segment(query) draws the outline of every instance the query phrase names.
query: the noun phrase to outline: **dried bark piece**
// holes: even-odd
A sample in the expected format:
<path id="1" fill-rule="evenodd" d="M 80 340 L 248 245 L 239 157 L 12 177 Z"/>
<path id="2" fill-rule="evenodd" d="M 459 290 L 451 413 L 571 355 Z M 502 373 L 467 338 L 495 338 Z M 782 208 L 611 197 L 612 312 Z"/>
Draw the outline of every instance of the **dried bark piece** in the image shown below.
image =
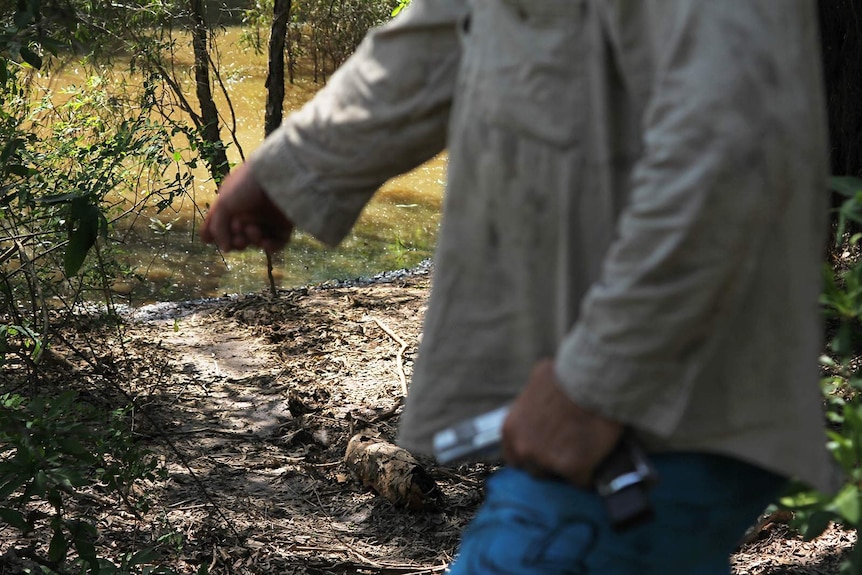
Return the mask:
<path id="1" fill-rule="evenodd" d="M 436 483 L 414 457 L 406 450 L 377 437 L 366 430 L 353 436 L 348 443 L 345 455 L 345 464 L 362 483 L 395 505 L 413 510 L 438 509 L 442 501 L 442 493 Z"/>

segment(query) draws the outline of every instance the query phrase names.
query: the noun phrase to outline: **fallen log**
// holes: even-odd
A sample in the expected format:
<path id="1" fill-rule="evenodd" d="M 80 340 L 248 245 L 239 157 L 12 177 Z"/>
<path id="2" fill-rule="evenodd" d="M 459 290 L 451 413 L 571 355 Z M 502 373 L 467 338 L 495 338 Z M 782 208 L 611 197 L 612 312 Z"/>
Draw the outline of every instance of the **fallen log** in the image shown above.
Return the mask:
<path id="1" fill-rule="evenodd" d="M 436 483 L 414 457 L 409 452 L 378 437 L 366 430 L 353 436 L 348 443 L 345 455 L 345 465 L 364 486 L 369 487 L 395 505 L 413 510 L 439 509 L 442 503 L 442 493 Z"/>

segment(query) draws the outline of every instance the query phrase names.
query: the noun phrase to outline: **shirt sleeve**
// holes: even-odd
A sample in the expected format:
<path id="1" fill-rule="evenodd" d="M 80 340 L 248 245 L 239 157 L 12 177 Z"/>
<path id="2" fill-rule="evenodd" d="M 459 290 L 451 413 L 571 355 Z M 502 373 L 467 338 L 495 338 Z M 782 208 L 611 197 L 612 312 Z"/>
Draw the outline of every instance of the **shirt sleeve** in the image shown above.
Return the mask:
<path id="1" fill-rule="evenodd" d="M 372 194 L 388 179 L 420 164 L 442 150 L 445 145 L 447 126 L 460 54 L 458 24 L 466 12 L 463 0 L 414 0 L 398 17 L 369 33 L 354 54 L 330 79 L 329 83 L 300 111 L 291 115 L 249 158 L 253 174 L 274 202 L 296 226 L 329 245 L 335 245 L 346 235 Z"/>
<path id="2" fill-rule="evenodd" d="M 812 88 L 783 85 L 776 80 L 788 67 L 781 61 L 806 47 L 789 50 L 769 35 L 776 23 L 763 13 L 782 11 L 762 2 L 740 2 L 675 2 L 676 14 L 665 14 L 671 33 L 655 42 L 656 79 L 645 115 L 644 150 L 631 178 L 629 202 L 620 218 L 616 239 L 607 254 L 600 277 L 584 297 L 578 322 L 562 342 L 556 358 L 556 374 L 571 397 L 581 405 L 660 436 L 668 436 L 682 416 L 704 358 L 727 334 L 727 320 L 739 307 L 763 251 L 771 217 L 781 212 L 780 184 L 773 175 L 792 149 L 784 136 L 790 118 L 781 91 Z"/>

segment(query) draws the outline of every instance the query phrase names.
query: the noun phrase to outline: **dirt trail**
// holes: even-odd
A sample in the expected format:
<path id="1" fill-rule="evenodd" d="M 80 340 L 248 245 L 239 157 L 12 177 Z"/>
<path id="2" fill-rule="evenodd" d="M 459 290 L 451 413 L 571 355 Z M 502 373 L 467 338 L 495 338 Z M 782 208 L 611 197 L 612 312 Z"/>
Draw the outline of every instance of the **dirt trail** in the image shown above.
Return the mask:
<path id="1" fill-rule="evenodd" d="M 390 439 L 394 438 L 402 392 L 400 370 L 409 380 L 427 302 L 429 280 L 426 272 L 383 283 L 355 286 L 324 286 L 286 291 L 276 299 L 256 295 L 142 309 L 135 313 L 123 333 L 123 349 L 114 351 L 125 381 L 117 382 L 134 395 L 149 417 L 138 416 L 137 435 L 166 461 L 170 477 L 165 483 L 152 486 L 158 499 L 142 521 L 107 507 L 91 511 L 106 518 L 100 526 L 106 542 L 148 541 L 156 534 L 181 534 L 168 561 L 178 573 L 193 573 L 204 563 L 211 573 L 442 573 L 455 551 L 458 535 L 481 501 L 483 480 L 492 469 L 483 465 L 447 469 L 422 461 L 445 495 L 442 509 L 418 512 L 399 509 L 363 487 L 342 464 L 347 441 L 357 430 L 371 426 Z M 732 558 L 734 575 L 835 574 L 841 553 L 852 545 L 852 534 L 833 529 L 815 542 L 803 542 L 779 525 L 769 528 Z M 10 539 L 0 544 L 7 557 L 26 542 Z"/>
<path id="2" fill-rule="evenodd" d="M 169 524 L 194 533 L 198 556 L 189 558 L 189 566 L 206 559 L 215 569 L 261 573 L 377 573 L 442 572 L 454 551 L 458 534 L 479 502 L 485 466 L 452 470 L 428 469 L 446 495 L 445 511 L 409 512 L 398 509 L 362 487 L 343 466 L 344 449 L 353 432 L 371 426 L 393 440 L 402 391 L 399 366 L 409 380 L 428 292 L 428 278 L 421 276 L 392 283 L 366 286 L 293 290 L 276 299 L 256 296 L 202 303 L 198 308 L 138 320 L 131 329 L 131 340 L 136 350 L 157 349 L 169 363 L 150 408 L 164 415 L 163 428 L 185 455 L 186 462 L 173 461 L 169 452 L 171 479 L 163 494 Z M 208 505 L 186 464 L 211 495 L 221 514 Z"/>

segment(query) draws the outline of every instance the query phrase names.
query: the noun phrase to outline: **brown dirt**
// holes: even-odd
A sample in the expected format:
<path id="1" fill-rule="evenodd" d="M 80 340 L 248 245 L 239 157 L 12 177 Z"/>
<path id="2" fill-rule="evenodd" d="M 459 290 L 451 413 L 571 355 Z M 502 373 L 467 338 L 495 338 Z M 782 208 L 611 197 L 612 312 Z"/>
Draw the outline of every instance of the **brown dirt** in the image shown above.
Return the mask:
<path id="1" fill-rule="evenodd" d="M 140 310 L 118 331 L 114 350 L 83 363 L 71 348 L 86 349 L 85 341 L 107 337 L 103 325 L 66 335 L 67 346 L 58 344 L 50 357 L 68 386 L 70 374 L 93 381 L 92 364 L 110 365 L 116 384 L 137 398 L 136 433 L 141 443 L 161 455 L 170 474 L 165 482 L 146 486 L 155 505 L 139 520 L 113 500 L 89 501 L 91 516 L 98 518 L 107 553 L 169 533 L 181 534 L 163 560 L 179 573 L 193 573 L 205 564 L 211 573 L 375 573 L 442 573 L 454 554 L 459 533 L 471 517 L 482 496 L 482 482 L 492 469 L 483 465 L 443 468 L 421 459 L 445 495 L 443 508 L 417 512 L 399 509 L 361 485 L 342 464 L 347 441 L 357 430 L 373 426 L 386 438 L 394 438 L 402 394 L 398 364 L 409 379 L 427 300 L 429 279 L 421 274 L 389 282 L 358 286 L 322 286 L 282 292 L 277 298 L 255 295 Z M 732 557 L 734 575 L 837 574 L 841 555 L 852 546 L 853 536 L 834 527 L 816 541 L 804 542 L 779 523 L 766 528 Z M 8 530 L 0 533 L 0 574 L 18 572 L 28 548 L 43 549 L 44 541 L 15 539 Z M 407 345 L 399 361 L 401 342 Z"/>

